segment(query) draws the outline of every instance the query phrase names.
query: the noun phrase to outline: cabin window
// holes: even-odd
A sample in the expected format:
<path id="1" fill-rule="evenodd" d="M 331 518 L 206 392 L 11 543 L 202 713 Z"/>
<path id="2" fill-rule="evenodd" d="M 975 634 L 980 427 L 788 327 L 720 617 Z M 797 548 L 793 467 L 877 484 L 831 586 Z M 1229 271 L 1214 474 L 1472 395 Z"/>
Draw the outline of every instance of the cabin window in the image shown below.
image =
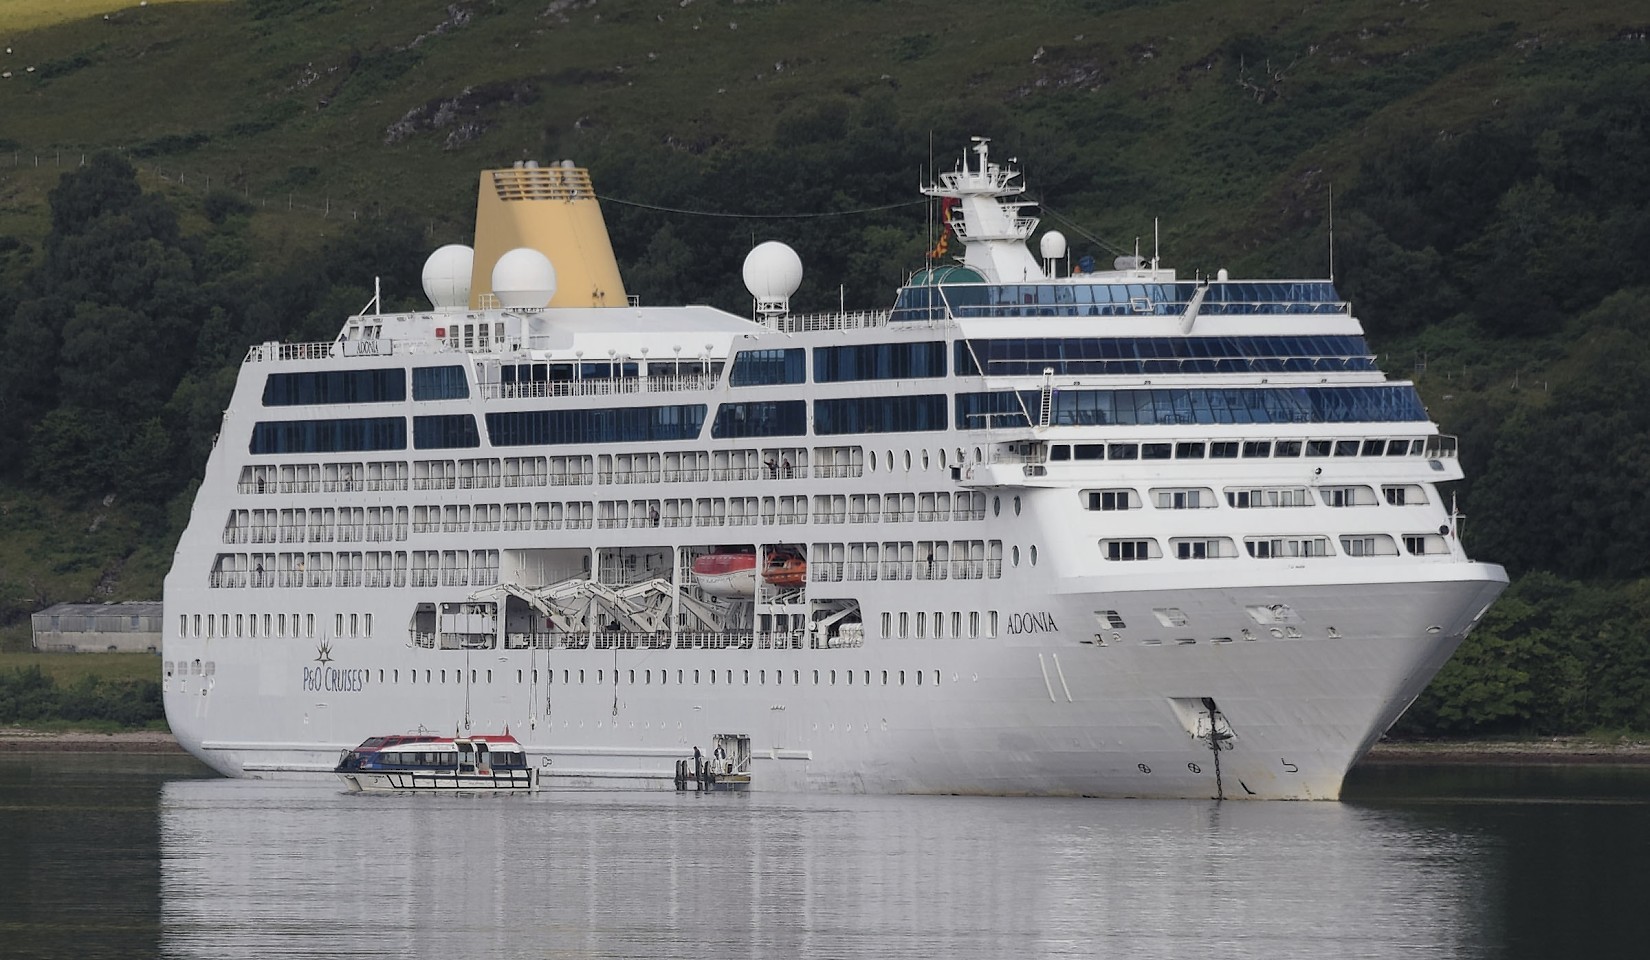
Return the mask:
<path id="1" fill-rule="evenodd" d="M 1085 491 L 1087 510 L 1120 511 L 1138 508 L 1139 504 L 1132 490 L 1126 489 L 1098 490 Z"/>
<path id="2" fill-rule="evenodd" d="M 1110 540 L 1104 542 L 1105 554 L 1107 560 L 1122 561 L 1144 560 L 1150 558 L 1150 540 Z"/>

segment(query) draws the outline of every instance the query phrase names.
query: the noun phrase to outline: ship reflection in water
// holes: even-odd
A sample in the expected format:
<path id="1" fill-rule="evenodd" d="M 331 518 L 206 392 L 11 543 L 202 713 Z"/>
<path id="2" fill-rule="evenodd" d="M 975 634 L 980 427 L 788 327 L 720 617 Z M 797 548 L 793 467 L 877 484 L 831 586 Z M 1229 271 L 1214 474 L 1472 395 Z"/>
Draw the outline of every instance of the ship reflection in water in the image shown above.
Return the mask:
<path id="1" fill-rule="evenodd" d="M 1053 956 L 1184 957 L 1218 946 L 1220 958 L 1530 956 L 1621 932 L 1627 893 L 1597 893 L 1582 912 L 1534 911 L 1534 900 L 1588 887 L 1578 873 L 1624 876 L 1629 849 L 1646 841 L 1641 770 L 1636 801 L 1597 803 L 1390 799 L 1338 804 L 1261 804 L 748 794 L 557 792 L 515 797 L 342 796 L 335 786 L 247 781 L 185 781 L 166 784 L 162 801 L 162 954 L 179 957 L 286 956 L 507 957 L 966 957 Z M 1572 832 L 1560 852 L 1557 837 L 1572 824 L 1590 824 L 1592 838 Z M 1613 951 L 1602 942 L 1571 955 L 1600 957 Z M 1404 780 L 1391 796 L 1428 790 Z"/>

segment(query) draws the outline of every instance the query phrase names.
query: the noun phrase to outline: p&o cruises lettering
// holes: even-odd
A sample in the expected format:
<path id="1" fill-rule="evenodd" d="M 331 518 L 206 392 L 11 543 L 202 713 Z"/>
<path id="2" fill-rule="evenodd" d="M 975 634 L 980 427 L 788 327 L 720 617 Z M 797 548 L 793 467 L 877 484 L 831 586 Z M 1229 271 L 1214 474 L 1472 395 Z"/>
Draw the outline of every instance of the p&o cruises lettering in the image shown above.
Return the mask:
<path id="1" fill-rule="evenodd" d="M 302 689 L 307 692 L 359 692 L 363 690 L 367 682 L 368 669 L 340 669 L 328 667 L 304 667 L 303 672 Z"/>
<path id="2" fill-rule="evenodd" d="M 1052 614 L 1045 612 L 1010 613 L 1007 619 L 1007 632 L 1011 635 L 1058 632 L 1058 628 Z"/>

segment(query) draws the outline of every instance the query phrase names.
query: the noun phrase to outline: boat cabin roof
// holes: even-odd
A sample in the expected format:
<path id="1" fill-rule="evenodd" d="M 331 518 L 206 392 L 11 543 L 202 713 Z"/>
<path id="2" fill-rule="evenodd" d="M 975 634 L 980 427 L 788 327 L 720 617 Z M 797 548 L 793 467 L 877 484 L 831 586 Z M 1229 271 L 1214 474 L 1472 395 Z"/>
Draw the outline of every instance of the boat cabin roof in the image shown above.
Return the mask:
<path id="1" fill-rule="evenodd" d="M 354 750 L 358 753 L 374 753 L 386 751 L 460 752 L 460 743 L 471 749 L 484 749 L 490 752 L 523 751 L 523 747 L 514 737 L 507 735 L 480 735 L 456 738 L 415 734 L 411 735 L 391 735 L 369 738 Z"/>

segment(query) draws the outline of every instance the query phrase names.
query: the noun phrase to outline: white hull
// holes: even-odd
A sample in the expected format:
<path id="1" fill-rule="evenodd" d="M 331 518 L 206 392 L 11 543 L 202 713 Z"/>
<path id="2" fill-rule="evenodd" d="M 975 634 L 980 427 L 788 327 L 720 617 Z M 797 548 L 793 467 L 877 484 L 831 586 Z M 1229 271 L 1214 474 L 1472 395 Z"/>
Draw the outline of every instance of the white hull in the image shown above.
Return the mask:
<path id="1" fill-rule="evenodd" d="M 353 772 L 337 774 L 351 792 L 385 793 L 406 792 L 435 793 L 500 793 L 533 792 L 539 790 L 539 779 L 534 769 L 506 773 L 486 774 L 415 771 Z"/>
<path id="2" fill-rule="evenodd" d="M 1159 642 L 1086 644 L 1063 632 L 999 640 L 905 641 L 897 651 L 784 649 L 515 651 L 471 656 L 471 667 L 492 671 L 492 683 L 396 686 L 376 680 L 380 672 L 440 662 L 438 650 L 419 656 L 393 641 L 353 645 L 327 669 L 367 671 L 359 689 L 297 697 L 288 690 L 314 657 L 314 646 L 300 641 L 247 644 L 240 659 L 219 646 L 212 681 L 179 676 L 168 680 L 169 717 L 180 742 L 215 768 L 232 776 L 283 776 L 327 771 L 362 729 L 398 729 L 470 715 L 478 732 L 512 731 L 535 764 L 549 759 L 549 783 L 625 783 L 669 787 L 676 761 L 724 730 L 752 736 L 754 789 L 1260 799 L 1335 799 L 1346 771 L 1412 701 L 1502 586 L 1492 567 L 1456 566 L 1449 571 L 1479 578 L 1385 584 L 1331 584 L 1283 589 L 1308 625 L 1334 617 L 1338 640 L 1310 625 L 1299 639 L 1212 640 L 1211 631 L 1187 644 L 1157 628 Z M 1173 602 L 1192 617 L 1225 611 L 1224 635 L 1240 636 L 1242 609 L 1267 591 L 1205 590 L 1136 597 L 1140 603 Z M 1206 696 L 1216 701 L 1236 737 L 1216 765 L 1208 740 L 1195 738 L 1177 704 Z M 1081 623 L 1094 596 L 1065 594 L 1055 622 Z M 585 685 L 560 683 L 562 671 L 585 671 Z M 652 684 L 630 683 L 632 670 L 651 671 Z M 541 682 L 547 669 L 558 670 L 557 684 Z"/>

